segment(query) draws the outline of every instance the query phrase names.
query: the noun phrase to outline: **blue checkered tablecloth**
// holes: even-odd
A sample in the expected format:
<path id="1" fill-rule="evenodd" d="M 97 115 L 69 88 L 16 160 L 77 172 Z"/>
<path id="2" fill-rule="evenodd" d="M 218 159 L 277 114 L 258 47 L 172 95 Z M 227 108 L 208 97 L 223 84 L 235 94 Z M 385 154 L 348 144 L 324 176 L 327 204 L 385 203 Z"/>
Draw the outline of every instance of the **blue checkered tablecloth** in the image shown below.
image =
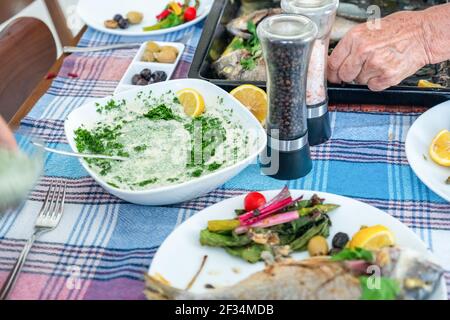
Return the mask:
<path id="1" fill-rule="evenodd" d="M 281 189 L 286 183 L 290 188 L 324 191 L 350 197 L 367 203 L 387 212 L 411 228 L 438 257 L 446 270 L 450 272 L 450 204 L 439 197 L 421 183 L 409 167 L 405 154 L 404 141 L 409 128 L 423 109 L 349 106 L 334 106 L 331 115 L 333 137 L 327 144 L 312 148 L 314 163 L 312 172 L 305 178 L 293 181 L 278 181 L 261 175 L 257 165 L 251 165 L 243 172 L 213 192 L 194 200 L 176 205 L 159 207 L 140 206 L 127 203 L 107 193 L 90 177 L 77 160 L 53 154 L 46 154 L 44 175 L 32 192 L 24 207 L 0 216 L 0 284 L 4 281 L 31 231 L 33 222 L 51 181 L 57 177 L 66 180 L 68 188 L 66 210 L 60 226 L 40 239 L 33 248 L 12 297 L 18 299 L 142 299 L 143 275 L 151 263 L 153 256 L 164 239 L 181 223 L 200 210 L 221 200 L 253 190 Z M 48 143 L 51 147 L 70 150 L 64 135 L 64 119 L 72 111 L 91 99 L 111 95 L 137 50 L 117 50 L 94 53 L 74 54 L 67 57 L 61 70 L 48 91 L 24 119 L 16 135 L 22 149 L 30 150 L 29 137 L 38 137 Z M 157 40 L 175 41 L 185 34 L 193 32 L 175 76 L 185 78 L 204 25 L 200 24 L 181 32 L 153 38 Z M 128 41 L 133 42 L 146 40 L 150 38 L 122 38 L 88 29 L 80 41 L 79 46 L 90 46 Z M 450 273 L 446 272 L 446 283 L 450 289 Z"/>

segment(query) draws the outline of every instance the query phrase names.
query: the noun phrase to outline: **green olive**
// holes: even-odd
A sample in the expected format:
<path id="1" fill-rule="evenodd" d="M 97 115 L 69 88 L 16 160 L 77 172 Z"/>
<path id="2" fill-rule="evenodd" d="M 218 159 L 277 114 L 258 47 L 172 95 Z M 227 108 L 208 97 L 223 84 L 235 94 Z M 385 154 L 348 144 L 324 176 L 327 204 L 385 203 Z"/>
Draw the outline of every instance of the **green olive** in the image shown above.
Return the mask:
<path id="1" fill-rule="evenodd" d="M 154 62 L 155 60 L 154 53 L 147 50 L 143 53 L 141 60 L 147 62 Z"/>
<path id="2" fill-rule="evenodd" d="M 149 42 L 148 42 L 146 46 L 146 50 L 150 51 L 151 52 L 160 52 L 161 50 L 160 46 L 155 42 L 151 41 Z"/>
<path id="3" fill-rule="evenodd" d="M 142 22 L 143 18 L 143 14 L 140 12 L 135 11 L 131 11 L 127 13 L 127 19 L 128 19 L 130 24 L 138 24 Z"/>
<path id="4" fill-rule="evenodd" d="M 170 51 L 174 52 L 177 57 L 178 55 L 178 49 L 172 46 L 162 46 L 161 49 L 161 51 Z"/>
<path id="5" fill-rule="evenodd" d="M 154 54 L 156 60 L 161 63 L 173 63 L 176 61 L 177 55 L 171 50 L 165 50 Z"/>
<path id="6" fill-rule="evenodd" d="M 327 255 L 329 250 L 328 249 L 328 245 L 327 241 L 324 237 L 320 236 L 315 236 L 309 240 L 307 248 L 310 255 L 311 256 L 320 256 Z"/>
<path id="7" fill-rule="evenodd" d="M 117 22 L 114 20 L 107 20 L 104 22 L 104 26 L 107 28 L 112 29 L 116 29 L 118 26 L 118 22 Z"/>

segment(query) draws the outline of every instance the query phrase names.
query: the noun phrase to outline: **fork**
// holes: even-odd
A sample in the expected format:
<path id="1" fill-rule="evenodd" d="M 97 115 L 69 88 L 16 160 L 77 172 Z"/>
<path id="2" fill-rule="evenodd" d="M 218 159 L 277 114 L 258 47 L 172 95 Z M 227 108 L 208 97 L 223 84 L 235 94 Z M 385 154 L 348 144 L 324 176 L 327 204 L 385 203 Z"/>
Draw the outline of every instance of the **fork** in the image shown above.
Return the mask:
<path id="1" fill-rule="evenodd" d="M 47 193 L 43 204 L 37 217 L 34 228 L 34 232 L 27 242 L 2 288 L 0 292 L 0 300 L 6 300 L 8 297 L 16 282 L 32 246 L 37 239 L 44 234 L 55 229 L 58 225 L 61 219 L 63 212 L 63 208 L 65 200 L 66 190 L 66 183 L 62 181 L 52 183 Z"/>
<path id="2" fill-rule="evenodd" d="M 120 49 L 126 49 L 139 48 L 143 43 L 117 43 L 119 44 L 114 44 L 92 47 L 85 47 L 63 46 L 63 53 L 77 53 L 94 52 L 107 50 Z M 185 45 L 189 42 L 195 30 L 191 30 L 185 34 L 180 38 L 175 40 L 175 42 L 179 42 Z"/>

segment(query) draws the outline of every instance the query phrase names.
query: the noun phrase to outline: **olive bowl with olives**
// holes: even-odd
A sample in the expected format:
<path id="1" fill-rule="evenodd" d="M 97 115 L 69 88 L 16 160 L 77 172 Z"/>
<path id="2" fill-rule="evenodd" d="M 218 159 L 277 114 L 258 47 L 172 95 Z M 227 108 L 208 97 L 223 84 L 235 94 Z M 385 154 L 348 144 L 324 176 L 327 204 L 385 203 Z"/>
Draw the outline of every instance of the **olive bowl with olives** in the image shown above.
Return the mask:
<path id="1" fill-rule="evenodd" d="M 143 43 L 120 81 L 115 91 L 117 93 L 138 87 L 160 82 L 170 80 L 180 60 L 185 48 L 184 44 L 173 42 L 150 41 Z M 152 49 L 151 53 L 155 52 L 155 59 L 148 59 L 150 48 Z"/>

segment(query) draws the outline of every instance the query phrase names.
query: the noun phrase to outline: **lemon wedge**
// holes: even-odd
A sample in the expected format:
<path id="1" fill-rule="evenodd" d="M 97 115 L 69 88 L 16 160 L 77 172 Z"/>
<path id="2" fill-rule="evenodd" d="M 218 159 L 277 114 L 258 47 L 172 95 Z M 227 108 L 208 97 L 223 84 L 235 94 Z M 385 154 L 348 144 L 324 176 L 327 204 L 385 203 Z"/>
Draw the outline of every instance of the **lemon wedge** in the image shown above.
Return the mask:
<path id="1" fill-rule="evenodd" d="M 438 164 L 443 166 L 450 167 L 450 131 L 443 129 L 436 135 L 431 144 L 429 150 L 430 157 Z"/>
<path id="2" fill-rule="evenodd" d="M 360 230 L 354 235 L 349 244 L 350 249 L 359 248 L 363 248 L 369 250 L 376 250 L 384 247 L 391 246 L 395 244 L 395 240 L 393 235 L 390 230 L 386 227 L 381 225 L 376 225 L 371 227 L 367 227 Z"/>
<path id="3" fill-rule="evenodd" d="M 423 79 L 418 81 L 418 87 L 423 88 L 445 88 L 442 85 L 431 82 L 427 80 L 423 80 Z"/>
<path id="4" fill-rule="evenodd" d="M 197 117 L 204 113 L 205 109 L 205 103 L 204 99 L 200 93 L 194 89 L 184 89 L 177 92 L 177 96 L 180 102 L 184 108 L 184 112 L 189 116 L 193 117 Z"/>
<path id="5" fill-rule="evenodd" d="M 253 85 L 246 84 L 238 87 L 232 90 L 230 94 L 242 103 L 258 120 L 262 124 L 264 124 L 266 119 L 268 106 L 268 102 L 267 95 L 265 91 Z"/>

